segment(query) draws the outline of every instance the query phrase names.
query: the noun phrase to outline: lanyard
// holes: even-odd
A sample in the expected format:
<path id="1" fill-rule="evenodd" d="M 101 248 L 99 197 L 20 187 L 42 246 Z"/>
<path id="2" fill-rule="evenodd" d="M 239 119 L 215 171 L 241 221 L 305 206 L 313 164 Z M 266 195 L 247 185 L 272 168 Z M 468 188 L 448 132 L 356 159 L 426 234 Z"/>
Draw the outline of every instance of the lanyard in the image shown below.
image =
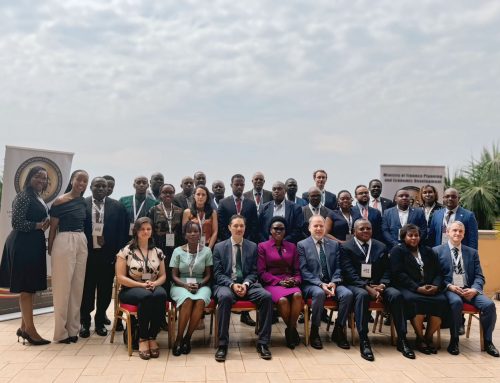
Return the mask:
<path id="1" fill-rule="evenodd" d="M 143 259 L 144 265 L 144 270 L 145 272 L 149 272 L 148 264 L 149 248 L 145 257 L 141 250 L 139 246 L 138 248 L 140 253 Z"/>
<path id="2" fill-rule="evenodd" d="M 344 218 L 347 222 L 349 226 L 349 233 L 353 232 L 352 231 L 352 216 L 350 213 L 348 218 L 347 218 L 342 211 L 341 209 L 340 211 L 341 213 Z"/>
<path id="3" fill-rule="evenodd" d="M 41 196 L 37 194 L 36 196 L 39 201 L 44 207 L 46 211 L 48 217 L 48 214 L 49 210 L 47 205 Z"/>
<path id="4" fill-rule="evenodd" d="M 435 206 L 435 203 L 430 207 L 425 206 L 424 209 L 425 216 L 427 223 L 429 220 L 430 215 L 433 210 Z"/>
<path id="5" fill-rule="evenodd" d="M 372 242 L 370 239 L 368 246 L 368 249 L 365 260 L 365 263 L 369 263 L 370 256 L 371 252 Z M 364 255 L 364 250 L 360 243 L 357 237 L 355 241 L 357 245 Z"/>
<path id="6" fill-rule="evenodd" d="M 206 220 L 205 219 L 205 212 L 203 212 L 202 216 L 200 219 L 200 215 L 197 210 L 197 217 L 200 227 L 200 229 L 203 233 L 203 226 Z"/>
<path id="7" fill-rule="evenodd" d="M 191 254 L 189 251 L 189 245 L 187 245 L 188 254 L 189 254 L 191 258 L 190 263 L 188 267 L 189 269 L 190 277 L 194 276 L 193 275 L 194 263 L 195 265 L 196 260 L 198 257 L 200 246 L 198 242 L 197 247 L 196 255 Z"/>
<path id="8" fill-rule="evenodd" d="M 98 208 L 98 207 L 94 200 L 92 200 L 92 205 L 96 212 L 97 213 L 99 213 L 99 221 L 101 222 L 95 222 L 98 223 L 103 223 L 104 215 L 104 210 L 105 204 L 103 199 L 101 208 Z"/>
<path id="9" fill-rule="evenodd" d="M 170 209 L 170 213 L 169 215 L 163 203 L 161 204 L 168 224 L 168 230 L 171 235 L 172 231 L 172 227 L 173 213 L 173 206 L 171 202 Z"/>
<path id="10" fill-rule="evenodd" d="M 216 207 L 217 209 L 219 205 L 215 197 L 214 196 L 213 200 L 214 203 Z"/>
<path id="11" fill-rule="evenodd" d="M 315 208 L 311 206 L 313 205 L 309 204 L 308 205 L 308 206 L 310 210 L 313 215 L 320 215 L 321 203 Z M 317 209 L 318 211 L 316 214 L 313 209 Z"/>
<path id="12" fill-rule="evenodd" d="M 134 222 L 136 221 L 139 215 L 139 214 L 143 207 L 146 201 L 146 199 L 142 202 L 137 212 L 136 207 L 136 200 L 134 195 L 133 197 L 133 208 L 134 218 Z"/>
<path id="13" fill-rule="evenodd" d="M 457 269 L 460 264 L 461 257 L 460 256 L 460 251 L 458 252 L 456 258 L 453 254 L 453 251 L 451 251 L 452 255 L 452 259 L 455 269 Z"/>

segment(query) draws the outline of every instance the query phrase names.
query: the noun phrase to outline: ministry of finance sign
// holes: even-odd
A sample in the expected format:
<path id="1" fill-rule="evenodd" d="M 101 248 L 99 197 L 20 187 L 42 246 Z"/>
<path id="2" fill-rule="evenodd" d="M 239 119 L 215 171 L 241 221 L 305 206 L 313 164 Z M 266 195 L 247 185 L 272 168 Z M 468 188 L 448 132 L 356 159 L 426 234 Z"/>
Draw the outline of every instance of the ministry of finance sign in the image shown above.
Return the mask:
<path id="1" fill-rule="evenodd" d="M 402 165 L 380 165 L 380 179 L 383 184 L 383 188 L 382 195 L 392 200 L 397 190 L 404 188 L 410 191 L 410 194 L 417 204 L 421 202 L 419 191 L 421 187 L 429 184 L 435 187 L 438 193 L 439 197 L 438 201 L 440 202 L 444 191 L 445 178 L 446 170 L 445 166 Z"/>

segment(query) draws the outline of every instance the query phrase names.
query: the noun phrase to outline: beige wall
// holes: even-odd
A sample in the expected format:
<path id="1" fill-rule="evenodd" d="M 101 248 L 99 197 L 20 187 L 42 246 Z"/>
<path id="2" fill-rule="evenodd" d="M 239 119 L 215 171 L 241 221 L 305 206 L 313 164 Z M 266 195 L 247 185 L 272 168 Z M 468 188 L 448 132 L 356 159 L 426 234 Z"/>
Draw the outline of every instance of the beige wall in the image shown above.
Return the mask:
<path id="1" fill-rule="evenodd" d="M 479 230 L 479 252 L 482 269 L 486 279 L 486 284 L 484 288 L 485 294 L 491 297 L 496 293 L 500 291 L 500 234 L 497 230 L 487 231 Z"/>

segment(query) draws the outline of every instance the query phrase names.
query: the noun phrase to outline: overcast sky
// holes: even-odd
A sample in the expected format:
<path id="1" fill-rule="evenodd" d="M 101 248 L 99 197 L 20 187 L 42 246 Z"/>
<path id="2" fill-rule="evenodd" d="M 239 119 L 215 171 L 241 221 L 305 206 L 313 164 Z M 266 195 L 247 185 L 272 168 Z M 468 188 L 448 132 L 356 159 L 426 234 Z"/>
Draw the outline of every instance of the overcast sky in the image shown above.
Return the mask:
<path id="1" fill-rule="evenodd" d="M 5 145 L 23 146 L 75 152 L 73 167 L 87 169 L 91 175 L 113 174 L 117 179 L 115 198 L 132 192 L 131 183 L 135 175 L 162 171 L 169 182 L 179 186 L 181 177 L 204 169 L 210 182 L 219 177 L 229 186 L 230 175 L 241 171 L 250 180 L 253 171 L 264 171 L 269 189 L 273 181 L 296 177 L 301 192 L 311 186 L 313 168 L 325 168 L 329 175 L 327 189 L 337 191 L 379 176 L 379 164 L 447 165 L 454 169 L 466 165 L 472 157 L 478 157 L 482 148 L 500 140 L 500 1 L 268 1 L 150 1 L 0 0 L 0 159 L 4 157 Z"/>

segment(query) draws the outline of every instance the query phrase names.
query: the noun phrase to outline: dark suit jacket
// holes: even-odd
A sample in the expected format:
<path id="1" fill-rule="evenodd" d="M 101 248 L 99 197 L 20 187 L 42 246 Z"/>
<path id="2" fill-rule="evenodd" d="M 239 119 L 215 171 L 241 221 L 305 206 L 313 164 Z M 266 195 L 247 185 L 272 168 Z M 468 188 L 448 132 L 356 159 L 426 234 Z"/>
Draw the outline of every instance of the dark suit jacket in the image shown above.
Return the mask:
<path id="1" fill-rule="evenodd" d="M 126 211 L 122 204 L 115 200 L 106 196 L 104 206 L 104 226 L 103 230 L 104 244 L 100 250 L 109 261 L 113 263 L 119 250 L 124 247 L 128 239 L 129 224 Z M 89 252 L 93 249 L 92 226 L 92 196 L 85 198 L 87 213 L 87 217 L 84 231 L 87 238 L 87 244 Z"/>
<path id="2" fill-rule="evenodd" d="M 382 234 L 382 216 L 379 210 L 368 206 L 368 219 L 372 226 L 372 238 L 383 242 L 384 238 Z M 357 203 L 356 205 L 353 206 L 353 210 L 357 213 L 358 218 L 363 216 Z"/>
<path id="3" fill-rule="evenodd" d="M 261 196 L 260 205 L 255 207 L 257 208 L 257 211 L 259 211 L 260 206 L 264 205 L 265 203 L 269 202 L 273 199 L 272 196 L 272 192 L 264 189 L 262 189 Z M 256 203 L 254 199 L 253 190 L 255 189 L 252 189 L 248 191 L 244 193 L 243 192 L 243 197 L 250 200 L 254 201 Z"/>
<path id="4" fill-rule="evenodd" d="M 190 207 L 193 202 L 193 195 L 186 199 L 186 198 L 183 192 L 182 192 L 175 194 L 174 198 L 172 202 L 175 205 L 183 209 L 184 210 Z"/>
<path id="5" fill-rule="evenodd" d="M 294 203 L 284 199 L 285 207 L 285 219 L 287 223 L 287 227 L 285 240 L 295 244 L 302 239 L 302 230 L 304 222 L 304 218 L 301 207 Z M 274 207 L 275 203 L 274 200 L 260 206 L 259 218 L 260 234 L 260 243 L 269 240 L 269 228 L 270 222 L 273 217 Z"/>
<path id="6" fill-rule="evenodd" d="M 397 205 L 390 199 L 382 197 L 379 197 L 381 203 L 382 209 L 382 214 L 388 209 L 395 206 Z M 370 199 L 372 198 L 370 195 Z"/>
<path id="7" fill-rule="evenodd" d="M 313 215 L 313 213 L 309 207 L 309 203 L 307 205 L 302 207 L 302 212 L 304 217 L 304 221 L 302 231 L 302 235 L 304 239 L 310 236 L 309 228 L 309 220 Z M 322 217 L 326 219 L 332 211 L 332 210 L 329 209 L 322 205 L 321 205 L 319 213 Z"/>
<path id="8" fill-rule="evenodd" d="M 213 258 L 214 270 L 214 284 L 217 286 L 226 286 L 228 287 L 235 282 L 231 279 L 232 271 L 232 246 L 231 239 L 227 239 L 227 240 L 217 243 L 214 248 Z M 244 239 L 242 246 L 242 271 L 244 280 L 243 283 L 247 282 L 251 285 L 257 282 L 257 245 L 250 241 Z"/>
<path id="9" fill-rule="evenodd" d="M 419 247 L 419 251 L 424 265 L 424 276 L 422 277 L 419 266 L 415 258 L 409 249 L 403 244 L 399 244 L 390 250 L 390 261 L 393 285 L 397 288 L 405 288 L 411 291 L 416 291 L 418 287 L 427 284 L 435 285 L 442 289 L 442 278 L 441 269 L 437 254 L 431 248 L 424 246 Z"/>
<path id="10" fill-rule="evenodd" d="M 321 272 L 321 266 L 319 256 L 313 237 L 311 236 L 297 243 L 297 249 L 299 256 L 300 269 L 303 283 L 313 285 L 319 286 L 323 283 L 320 278 Z M 331 282 L 338 284 L 341 284 L 343 280 L 341 271 L 340 258 L 340 246 L 336 241 L 323 237 L 324 249 L 326 257 L 328 270 L 331 277 Z"/>
<path id="11" fill-rule="evenodd" d="M 400 243 L 398 235 L 399 231 L 402 227 L 400 221 L 397 207 L 392 207 L 384 212 L 384 215 L 382 221 L 382 234 L 386 245 L 390 248 Z M 422 244 L 426 243 L 427 231 L 427 226 L 425 216 L 421 209 L 417 208 L 409 207 L 409 211 L 407 223 L 412 223 L 419 227 L 420 235 L 420 241 Z"/>
<path id="12" fill-rule="evenodd" d="M 231 216 L 237 213 L 233 194 L 219 201 L 218 214 L 218 237 L 221 242 L 231 237 L 228 227 Z M 256 243 L 259 242 L 259 225 L 256 206 L 253 199 L 243 198 L 242 203 L 241 215 L 245 216 L 246 222 L 246 228 L 244 237 Z"/>
<path id="13" fill-rule="evenodd" d="M 337 208 L 337 200 L 336 195 L 328 191 L 325 191 L 325 201 L 324 206 L 325 206 L 330 209 L 333 210 Z M 302 194 L 302 198 L 308 202 L 309 202 L 308 193 L 309 192 L 305 192 Z"/>
<path id="14" fill-rule="evenodd" d="M 463 265 L 466 277 L 466 281 L 467 287 L 473 288 L 482 293 L 485 280 L 480 263 L 478 251 L 462 244 L 461 248 L 463 261 Z M 451 251 L 447 243 L 436 247 L 432 249 L 438 254 L 443 276 L 443 284 L 444 288 L 453 282 L 453 265 Z"/>
<path id="15" fill-rule="evenodd" d="M 462 244 L 477 250 L 478 248 L 478 227 L 476 219 L 473 212 L 462 207 L 458 207 L 455 217 L 455 221 L 459 221 L 463 223 L 465 227 L 465 235 Z M 429 227 L 429 243 L 433 246 L 441 245 L 442 235 L 442 229 L 444 217 L 448 209 L 444 208 L 435 212 L 432 217 Z"/>
<path id="16" fill-rule="evenodd" d="M 382 242 L 372 239 L 371 244 L 371 248 L 369 262 L 372 266 L 372 275 L 371 279 L 366 279 L 361 277 L 361 265 L 365 263 L 366 257 L 363 251 L 357 245 L 354 238 L 341 245 L 341 266 L 345 284 L 363 288 L 368 284 L 384 284 L 389 287 L 390 281 L 390 271 L 389 260 L 386 246 Z"/>

